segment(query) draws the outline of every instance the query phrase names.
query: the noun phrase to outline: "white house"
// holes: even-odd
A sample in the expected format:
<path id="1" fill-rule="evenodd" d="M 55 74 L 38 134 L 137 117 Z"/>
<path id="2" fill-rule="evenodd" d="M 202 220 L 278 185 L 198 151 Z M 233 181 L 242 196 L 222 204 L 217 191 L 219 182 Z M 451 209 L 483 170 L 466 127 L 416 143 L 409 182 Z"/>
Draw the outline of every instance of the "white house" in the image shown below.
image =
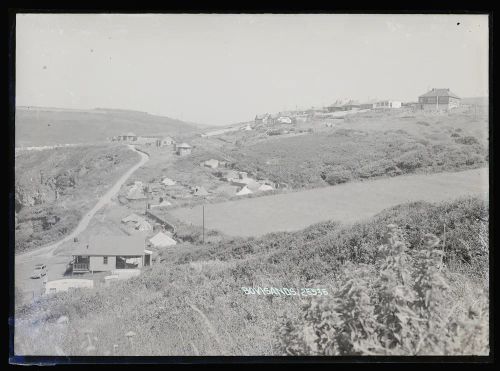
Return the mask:
<path id="1" fill-rule="evenodd" d="M 176 241 L 166 234 L 162 232 L 160 232 L 153 237 L 148 241 L 154 246 L 157 247 L 164 247 L 176 245 L 177 243 Z"/>

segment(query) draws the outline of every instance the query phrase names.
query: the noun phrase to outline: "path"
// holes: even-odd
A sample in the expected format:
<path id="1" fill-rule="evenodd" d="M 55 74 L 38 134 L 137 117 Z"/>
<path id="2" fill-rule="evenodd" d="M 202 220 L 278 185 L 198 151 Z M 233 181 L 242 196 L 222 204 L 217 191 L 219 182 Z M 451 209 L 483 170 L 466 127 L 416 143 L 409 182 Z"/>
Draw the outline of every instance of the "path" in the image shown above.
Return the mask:
<path id="1" fill-rule="evenodd" d="M 483 168 L 450 173 L 425 174 L 411 175 L 349 183 L 333 186 L 289 193 L 237 200 L 205 205 L 205 228 L 217 230 L 232 236 L 260 236 L 270 232 L 299 230 L 316 223 L 329 220 L 335 220 L 347 223 L 359 221 L 370 217 L 387 208 L 408 202 L 419 201 L 438 202 L 468 195 L 483 195 L 488 193 L 488 168 Z M 202 206 L 173 209 L 170 214 L 182 221 L 202 226 Z"/>
<path id="2" fill-rule="evenodd" d="M 34 265 L 41 262 L 46 264 L 48 268 L 48 276 L 49 280 L 62 278 L 62 274 L 65 270 L 66 266 L 69 262 L 67 256 L 58 256 L 54 253 L 57 248 L 66 242 L 72 240 L 85 230 L 96 213 L 116 196 L 122 186 L 135 171 L 149 160 L 149 156 L 129 145 L 130 149 L 138 153 L 141 157 L 140 161 L 121 176 L 118 180 L 98 201 L 95 206 L 84 215 L 74 230 L 68 235 L 62 239 L 54 243 L 15 256 L 15 286 L 24 291 L 35 291 L 41 289 L 41 280 L 34 280 L 30 278 Z"/>

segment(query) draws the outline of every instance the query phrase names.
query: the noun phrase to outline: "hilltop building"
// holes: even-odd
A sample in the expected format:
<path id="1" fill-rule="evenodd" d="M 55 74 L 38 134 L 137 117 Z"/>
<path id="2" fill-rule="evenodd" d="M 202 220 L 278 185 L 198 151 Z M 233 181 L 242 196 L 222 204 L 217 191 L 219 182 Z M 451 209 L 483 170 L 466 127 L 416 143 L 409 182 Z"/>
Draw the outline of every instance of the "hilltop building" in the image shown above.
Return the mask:
<path id="1" fill-rule="evenodd" d="M 443 110 L 447 110 L 455 108 L 460 106 L 461 97 L 459 97 L 448 89 L 439 89 L 433 88 L 432 90 L 420 96 L 418 101 L 421 109 L 434 111 Z"/>

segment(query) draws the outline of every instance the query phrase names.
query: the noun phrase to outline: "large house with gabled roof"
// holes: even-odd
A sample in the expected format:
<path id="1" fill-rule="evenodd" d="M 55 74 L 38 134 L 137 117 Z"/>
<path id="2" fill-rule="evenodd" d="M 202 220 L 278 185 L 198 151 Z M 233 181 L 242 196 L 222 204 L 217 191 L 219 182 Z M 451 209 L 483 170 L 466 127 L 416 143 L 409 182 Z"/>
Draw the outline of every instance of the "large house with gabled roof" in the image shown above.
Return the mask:
<path id="1" fill-rule="evenodd" d="M 444 89 L 438 89 L 434 88 L 423 95 L 419 96 L 419 105 L 421 109 L 434 111 L 443 110 L 449 110 L 460 106 L 460 100 L 462 99 L 452 92 L 448 88 Z"/>

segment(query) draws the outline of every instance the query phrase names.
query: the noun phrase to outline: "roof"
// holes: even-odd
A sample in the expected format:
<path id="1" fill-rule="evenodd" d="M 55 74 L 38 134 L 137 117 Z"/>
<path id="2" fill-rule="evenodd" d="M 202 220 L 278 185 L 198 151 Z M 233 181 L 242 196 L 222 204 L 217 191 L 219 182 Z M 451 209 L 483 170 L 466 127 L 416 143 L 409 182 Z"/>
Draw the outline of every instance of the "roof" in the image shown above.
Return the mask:
<path id="1" fill-rule="evenodd" d="M 142 220 L 144 220 L 144 218 L 143 218 L 138 215 L 134 213 L 131 214 L 121 220 L 123 223 L 132 222 L 136 222 L 136 223 Z"/>
<path id="2" fill-rule="evenodd" d="M 247 186 L 244 186 L 241 190 L 236 193 L 236 195 L 240 196 L 241 195 L 245 195 L 254 193 L 249 189 L 248 190 Z"/>
<path id="3" fill-rule="evenodd" d="M 179 144 L 181 145 L 177 145 L 177 148 L 190 148 L 192 147 L 188 144 L 184 142 L 184 143 Z"/>
<path id="4" fill-rule="evenodd" d="M 267 184 L 263 184 L 257 189 L 260 191 L 268 191 L 273 190 L 275 189 L 271 186 Z"/>
<path id="5" fill-rule="evenodd" d="M 201 186 L 202 187 L 196 187 L 194 193 L 196 195 L 200 196 L 204 195 L 208 195 L 208 193 L 205 188 Z"/>
<path id="6" fill-rule="evenodd" d="M 435 88 L 420 96 L 421 97 L 427 97 L 446 96 L 455 98 L 460 99 L 457 95 L 450 91 L 450 89 L 445 89 L 441 88 L 437 89 Z"/>
<path id="7" fill-rule="evenodd" d="M 125 197 L 130 200 L 134 200 L 147 199 L 147 197 L 141 192 L 137 190 L 131 192 Z"/>
<path id="8" fill-rule="evenodd" d="M 175 181 L 171 179 L 166 177 L 166 179 L 165 177 L 162 181 L 162 183 L 165 185 L 175 185 L 176 183 Z"/>
<path id="9" fill-rule="evenodd" d="M 144 236 L 140 233 L 135 235 L 127 236 L 96 236 L 90 239 L 89 243 L 80 243 L 78 248 L 72 253 L 73 256 L 78 255 L 107 256 L 132 256 L 143 255 L 145 246 Z"/>
<path id="10" fill-rule="evenodd" d="M 133 132 L 129 132 L 124 135 L 125 136 L 136 136 Z"/>
<path id="11" fill-rule="evenodd" d="M 154 246 L 161 247 L 176 245 L 177 243 L 176 241 L 167 235 L 162 232 L 160 232 L 157 234 L 149 240 Z"/>
<path id="12" fill-rule="evenodd" d="M 152 230 L 153 228 L 149 222 L 145 220 L 142 220 L 136 223 L 135 229 L 142 231 Z"/>

